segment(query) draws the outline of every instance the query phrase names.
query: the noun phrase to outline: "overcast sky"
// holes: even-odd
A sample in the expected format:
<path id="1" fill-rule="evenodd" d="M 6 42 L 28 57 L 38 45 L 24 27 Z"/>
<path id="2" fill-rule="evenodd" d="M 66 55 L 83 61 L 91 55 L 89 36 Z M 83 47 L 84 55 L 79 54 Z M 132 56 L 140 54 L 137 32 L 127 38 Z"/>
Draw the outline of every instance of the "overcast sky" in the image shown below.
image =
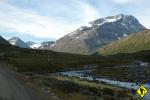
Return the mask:
<path id="1" fill-rule="evenodd" d="M 149 3 L 150 5 L 150 0 L 0 0 L 0 35 L 8 39 L 9 38 L 15 36 L 19 37 L 26 41 L 28 40 L 37 42 L 55 40 L 73 31 L 81 26 L 86 25 L 91 21 L 102 17 L 119 14 L 134 15 L 145 27 L 150 28 L 150 8 Z"/>

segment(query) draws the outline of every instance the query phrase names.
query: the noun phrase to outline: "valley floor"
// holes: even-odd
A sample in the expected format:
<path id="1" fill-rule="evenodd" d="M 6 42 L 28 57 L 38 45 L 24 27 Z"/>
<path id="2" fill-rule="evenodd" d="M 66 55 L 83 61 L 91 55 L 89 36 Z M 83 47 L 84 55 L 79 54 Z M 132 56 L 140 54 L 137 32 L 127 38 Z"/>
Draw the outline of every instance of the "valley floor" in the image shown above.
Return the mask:
<path id="1" fill-rule="evenodd" d="M 19 73 L 12 71 L 10 66 L 6 66 L 6 64 L 0 64 L 0 100 L 138 100 L 136 94 L 135 96 L 135 91 L 131 91 L 130 89 L 126 88 L 119 87 L 114 85 L 108 84 L 105 82 L 100 82 L 88 79 L 84 79 L 85 76 L 81 78 L 72 76 L 73 77 L 67 77 L 69 76 L 58 74 L 60 75 L 35 74 L 37 73 L 22 73 L 24 72 Z M 81 71 L 77 71 L 77 73 L 72 73 L 75 71 L 71 71 L 71 76 L 72 75 L 82 74 Z M 82 71 L 85 72 L 87 71 Z"/>

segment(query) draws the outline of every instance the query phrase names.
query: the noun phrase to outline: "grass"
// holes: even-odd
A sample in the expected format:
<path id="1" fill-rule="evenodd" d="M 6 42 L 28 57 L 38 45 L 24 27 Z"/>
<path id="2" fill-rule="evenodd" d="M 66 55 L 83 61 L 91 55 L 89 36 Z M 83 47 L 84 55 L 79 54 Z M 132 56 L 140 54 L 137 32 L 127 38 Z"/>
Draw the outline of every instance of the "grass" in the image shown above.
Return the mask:
<path id="1" fill-rule="evenodd" d="M 73 82 L 79 85 L 84 86 L 96 88 L 105 88 L 116 89 L 116 88 L 110 85 L 103 84 L 91 82 L 90 81 L 86 82 L 88 81 L 81 81 L 80 79 L 76 78 L 60 77 L 52 77 L 52 78 L 62 81 L 68 81 Z"/>
<path id="2" fill-rule="evenodd" d="M 109 68 L 110 67 L 106 68 L 102 68 L 95 71 L 94 74 L 99 75 L 97 76 L 101 76 L 111 79 L 115 79 L 116 81 L 116 79 L 124 81 L 126 80 L 127 82 L 128 76 L 127 78 L 128 75 L 126 74 L 130 74 L 128 72 L 128 68 L 126 67 L 117 67 L 111 68 L 113 67 Z"/>
<path id="3" fill-rule="evenodd" d="M 15 69 L 18 71 L 23 71 L 40 72 L 51 72 L 67 70 L 78 69 L 82 69 L 84 65 L 92 65 L 99 61 L 97 60 L 96 62 L 96 58 L 92 56 L 77 55 L 73 54 L 61 53 L 45 50 L 40 50 L 24 49 L 13 47 L 0 46 L 0 53 L 4 55 L 0 56 L 1 62 L 5 61 L 6 62 L 11 64 L 15 66 Z"/>
<path id="4" fill-rule="evenodd" d="M 95 72 L 92 73 L 95 74 L 98 76 L 99 76 L 115 80 L 130 82 L 139 83 L 145 84 L 143 83 L 149 83 L 150 81 L 150 75 L 149 77 L 150 71 L 149 66 L 139 66 L 135 65 L 125 66 L 126 65 L 122 66 L 110 67 L 112 68 L 108 67 L 102 68 L 97 69 Z"/>
<path id="5" fill-rule="evenodd" d="M 4 46 L 0 45 L 0 61 L 12 64 L 14 69 L 20 72 L 44 73 L 69 70 L 78 69 L 82 69 L 84 65 L 85 66 L 91 66 L 96 65 L 98 66 L 98 70 L 102 68 L 108 68 L 113 70 L 113 67 L 117 65 L 124 65 L 132 62 L 136 60 L 140 60 L 149 61 L 150 57 L 150 52 L 148 51 L 144 51 L 135 53 L 127 54 L 129 53 L 124 54 L 120 54 L 108 56 L 103 56 L 95 55 L 91 56 L 79 55 L 73 54 L 61 53 L 45 50 L 40 50 L 24 49 L 18 48 L 11 46 Z M 45 88 L 53 92 L 59 96 L 59 97 L 64 98 L 67 100 L 71 100 L 68 98 L 72 98 L 72 100 L 94 100 L 98 98 L 104 98 L 102 99 L 112 100 L 118 98 L 133 98 L 133 97 L 128 90 L 104 84 L 100 84 L 93 82 L 85 81 L 77 79 L 72 78 L 74 79 L 63 77 L 54 77 L 50 78 L 44 77 L 31 77 L 31 79 L 27 80 L 27 83 L 37 88 L 43 89 Z M 122 70 L 117 70 L 116 69 L 117 73 L 121 73 L 125 70 L 120 69 Z M 110 72 L 105 72 L 111 74 L 112 76 L 111 70 Z M 115 92 L 115 94 L 112 93 Z"/>
<path id="6" fill-rule="evenodd" d="M 130 99 L 132 100 L 134 97 L 134 100 L 136 100 L 135 96 L 132 94 L 131 93 L 128 89 L 116 87 L 102 83 L 97 83 L 89 81 L 82 80 L 75 78 L 60 77 L 58 76 L 52 77 L 38 76 L 40 77 L 34 76 L 36 77 L 32 76 L 32 78 L 29 78 L 25 81 L 27 82 L 32 86 L 37 87 L 42 90 L 46 88 L 46 90 L 52 91 L 49 93 L 53 93 L 59 97 L 65 100 L 97 100 L 102 99 L 106 100 L 106 98 L 108 98 L 107 100 L 111 100 L 118 99 L 116 100 L 123 99 Z"/>
<path id="7" fill-rule="evenodd" d="M 142 82 L 149 81 L 147 76 L 149 76 L 149 70 L 145 71 L 148 73 L 144 73 L 144 69 L 142 69 L 144 77 L 144 78 L 137 76 L 136 73 L 134 74 L 127 74 L 129 73 L 133 73 L 136 71 L 132 70 L 131 69 L 131 72 L 129 68 L 115 68 L 115 66 L 125 66 L 133 62 L 138 60 L 143 61 L 150 62 L 150 50 L 133 53 L 125 53 L 113 55 L 105 56 L 94 55 L 90 56 L 80 55 L 73 54 L 61 53 L 45 50 L 40 50 L 24 49 L 18 48 L 11 46 L 4 46 L 0 45 L 0 62 L 5 63 L 3 62 L 13 65 L 13 69 L 14 69 L 19 72 L 24 72 L 39 73 L 43 74 L 51 72 L 63 71 L 70 70 L 76 70 L 81 69 L 88 68 L 87 66 L 91 67 L 95 66 L 93 67 L 97 66 L 97 72 L 95 72 L 101 76 L 104 76 L 110 78 L 115 78 L 121 80 L 133 81 L 142 80 Z M 136 76 L 131 78 L 127 75 L 131 75 Z"/>
<path id="8" fill-rule="evenodd" d="M 69 54 L 65 53 L 61 53 L 45 50 L 41 50 L 23 49 L 11 46 L 4 46 L 0 45 L 0 62 L 5 62 L 10 64 L 14 66 L 14 69 L 20 72 L 31 72 L 44 73 L 60 71 L 71 70 L 82 69 L 86 67 L 87 68 L 88 68 L 87 66 L 91 67 L 96 66 L 99 68 L 110 67 L 121 65 L 125 65 L 133 62 L 137 60 L 148 61 L 150 61 L 150 51 L 148 50 L 135 53 L 125 53 L 107 56 L 92 55 L 92 56 L 83 55 Z"/>
<path id="9" fill-rule="evenodd" d="M 142 32 L 134 34 L 133 34 L 129 36 L 128 37 L 121 40 L 119 40 L 115 42 L 109 44 L 100 49 L 99 53 L 103 55 L 109 55 L 121 53 L 132 53 L 144 50 L 150 50 L 150 30 L 147 30 Z"/>

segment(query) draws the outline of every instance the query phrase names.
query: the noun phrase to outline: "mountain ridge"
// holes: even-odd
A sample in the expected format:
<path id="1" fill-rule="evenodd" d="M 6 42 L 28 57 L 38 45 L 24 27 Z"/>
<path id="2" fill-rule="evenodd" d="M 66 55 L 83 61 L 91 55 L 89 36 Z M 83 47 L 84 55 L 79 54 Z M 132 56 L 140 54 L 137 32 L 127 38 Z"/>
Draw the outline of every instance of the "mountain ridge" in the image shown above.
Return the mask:
<path id="1" fill-rule="evenodd" d="M 7 46 L 12 45 L 10 43 L 1 36 L 0 37 L 0 45 L 9 45 Z"/>
<path id="2" fill-rule="evenodd" d="M 92 25 L 91 27 L 83 26 L 72 32 L 73 33 L 68 34 L 61 38 L 56 41 L 54 45 L 50 47 L 50 51 L 51 50 L 59 52 L 73 53 L 78 54 L 83 54 L 87 55 L 95 53 L 99 48 L 113 41 L 115 41 L 127 36 L 130 34 L 137 32 L 140 32 L 146 29 L 143 25 L 141 25 L 137 19 L 133 16 L 132 15 L 128 15 L 118 14 L 120 15 L 111 16 L 103 18 L 101 18 L 91 22 L 89 23 Z M 113 19 L 114 18 L 116 19 Z"/>

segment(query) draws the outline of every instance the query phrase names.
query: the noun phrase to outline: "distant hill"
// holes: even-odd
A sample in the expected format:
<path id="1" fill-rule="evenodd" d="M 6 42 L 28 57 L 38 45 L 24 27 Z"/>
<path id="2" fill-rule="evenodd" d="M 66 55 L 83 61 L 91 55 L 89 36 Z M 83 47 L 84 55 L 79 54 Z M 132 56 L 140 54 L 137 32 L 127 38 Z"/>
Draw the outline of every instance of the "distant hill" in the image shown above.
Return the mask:
<path id="1" fill-rule="evenodd" d="M 17 37 L 13 37 L 7 41 L 9 42 L 9 43 L 15 46 L 17 46 L 21 48 L 30 48 L 24 41 Z"/>
<path id="2" fill-rule="evenodd" d="M 133 33 L 138 32 L 144 31 L 146 28 L 142 25 L 139 22 L 134 16 L 130 15 L 129 15 L 117 14 L 119 15 L 111 16 L 107 17 L 98 19 L 89 23 L 92 25 L 90 27 L 86 26 L 83 26 L 79 28 L 73 32 L 67 35 L 66 35 L 58 40 L 51 46 L 50 47 L 51 50 L 59 52 L 73 53 L 76 54 L 92 54 L 96 52 L 99 48 L 104 46 L 113 41 L 115 41 L 125 37 Z"/>
<path id="3" fill-rule="evenodd" d="M 38 49 L 49 50 L 50 49 L 50 45 L 51 46 L 56 42 L 52 41 L 47 41 L 43 42 L 40 44 L 39 44 L 35 42 L 30 41 L 26 42 L 24 42 L 21 38 L 17 37 L 13 37 L 7 41 L 9 42 L 9 43 L 13 45 L 21 48 L 25 48 Z"/>
<path id="4" fill-rule="evenodd" d="M 0 45 L 10 45 L 10 43 L 2 37 L 0 35 Z"/>
<path id="5" fill-rule="evenodd" d="M 128 53 L 140 51 L 145 50 L 149 50 L 150 48 L 150 30 L 145 30 L 145 31 L 133 34 L 125 38 L 109 44 L 105 46 L 99 50 L 99 53 L 103 55 L 109 55 L 121 53 Z"/>

